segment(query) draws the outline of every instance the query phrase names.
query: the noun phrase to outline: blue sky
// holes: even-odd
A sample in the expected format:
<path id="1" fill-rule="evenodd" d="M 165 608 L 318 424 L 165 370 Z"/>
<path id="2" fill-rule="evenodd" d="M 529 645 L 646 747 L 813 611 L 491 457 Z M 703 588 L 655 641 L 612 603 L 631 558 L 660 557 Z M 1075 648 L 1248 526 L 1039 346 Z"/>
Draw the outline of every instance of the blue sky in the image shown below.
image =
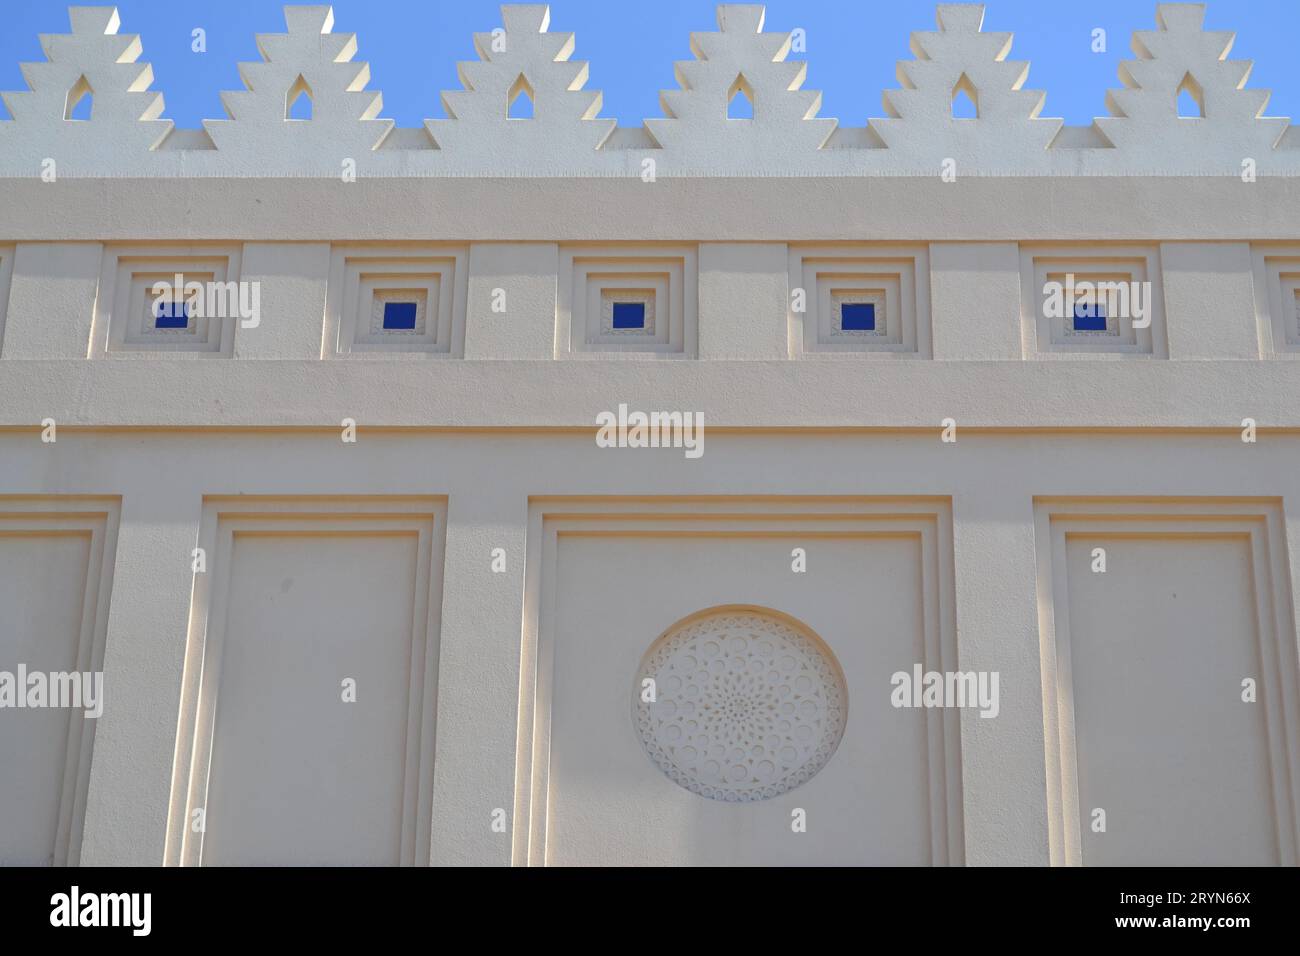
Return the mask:
<path id="1" fill-rule="evenodd" d="M 1071 124 L 1085 124 L 1104 111 L 1104 91 L 1118 85 L 1116 65 L 1129 56 L 1132 30 L 1154 28 L 1155 0 L 988 0 L 984 29 L 1014 32 L 1012 58 L 1031 61 L 1029 86 L 1049 93 L 1043 115 L 1062 116 Z M 386 116 L 407 127 L 444 114 L 438 96 L 440 89 L 459 89 L 455 61 L 476 58 L 470 34 L 500 26 L 499 4 L 482 0 L 334 0 L 335 31 L 358 33 L 359 58 L 371 62 L 371 88 L 383 90 Z M 235 63 L 258 59 L 253 33 L 284 31 L 282 3 L 277 0 L 119 0 L 123 31 L 143 35 L 144 58 L 154 65 L 155 88 L 165 92 L 167 116 L 183 127 L 198 127 L 202 119 L 223 117 L 218 91 L 242 89 Z M 824 91 L 821 114 L 855 126 L 881 114 L 881 91 L 896 87 L 895 61 L 910 59 L 909 32 L 935 28 L 932 0 L 773 0 L 767 4 L 766 30 L 806 30 L 809 73 L 805 87 Z M 659 115 L 658 90 L 675 87 L 673 60 L 689 59 L 688 32 L 716 29 L 714 6 L 709 0 L 558 0 L 551 4 L 551 30 L 577 33 L 576 57 L 592 63 L 588 88 L 604 90 L 604 113 L 629 126 Z M 1232 57 L 1256 61 L 1249 85 L 1273 90 L 1268 113 L 1300 119 L 1300 70 L 1296 47 L 1300 32 L 1300 0 L 1210 0 L 1205 26 L 1238 33 Z M 0 90 L 26 89 L 17 63 L 43 59 L 36 34 L 68 32 L 67 5 L 59 0 L 3 0 L 5 29 L 0 34 Z M 191 31 L 197 26 L 207 30 L 207 53 L 191 52 Z M 1091 33 L 1096 26 L 1107 30 L 1107 52 L 1091 52 Z"/>

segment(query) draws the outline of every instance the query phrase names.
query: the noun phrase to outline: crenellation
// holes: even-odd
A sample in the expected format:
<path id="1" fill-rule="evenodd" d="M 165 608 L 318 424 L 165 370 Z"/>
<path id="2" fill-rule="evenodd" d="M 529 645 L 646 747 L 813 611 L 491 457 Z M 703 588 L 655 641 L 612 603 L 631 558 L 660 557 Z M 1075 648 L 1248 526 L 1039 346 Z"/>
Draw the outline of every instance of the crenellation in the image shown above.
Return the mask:
<path id="1" fill-rule="evenodd" d="M 172 121 L 160 118 L 164 108 L 163 93 L 149 90 L 154 80 L 151 64 L 139 61 L 143 51 L 140 36 L 119 33 L 120 17 L 115 7 L 70 7 L 71 34 L 42 34 L 39 39 L 47 61 L 19 65 L 29 90 L 0 93 L 12 119 L 0 123 L 0 156 L 11 157 L 20 149 L 24 155 L 70 157 L 87 151 L 111 162 L 119 154 L 142 155 L 158 148 L 173 128 Z M 73 119 L 73 111 L 83 95 L 92 97 L 89 119 Z"/>
<path id="2" fill-rule="evenodd" d="M 305 157 L 320 154 L 350 156 L 374 151 L 393 128 L 393 120 L 378 118 L 383 104 L 381 92 L 365 90 L 370 78 L 369 63 L 354 60 L 358 47 L 356 34 L 333 33 L 334 14 L 329 6 L 286 6 L 287 34 L 259 34 L 256 39 L 262 62 L 238 64 L 247 90 L 221 93 L 228 119 L 205 121 L 204 127 L 218 151 L 240 158 L 284 151 Z M 289 107 L 299 92 L 311 98 L 311 120 L 290 120 Z"/>
<path id="3" fill-rule="evenodd" d="M 475 35 L 474 44 L 481 60 L 458 63 L 458 75 L 465 89 L 441 93 L 448 119 L 425 121 L 431 137 L 452 163 L 464 164 L 466 155 L 495 155 L 557 160 L 581 169 L 588 156 L 605 144 L 617 121 L 599 117 L 603 94 L 585 88 L 589 71 L 588 62 L 570 59 L 575 48 L 574 33 L 549 33 L 550 8 L 540 3 L 502 6 L 504 29 Z M 521 94 L 533 101 L 533 119 L 517 120 L 509 118 L 510 102 Z"/>
<path id="4" fill-rule="evenodd" d="M 1158 30 L 1135 32 L 1131 45 L 1136 58 L 1121 63 L 1120 78 L 1125 86 L 1107 92 L 1106 105 L 1110 115 L 1096 119 L 1095 125 L 1114 147 L 1134 153 L 1160 151 L 1166 154 L 1206 153 L 1231 144 L 1240 157 L 1265 157 L 1275 150 L 1288 130 L 1288 119 L 1263 115 L 1270 95 L 1268 90 L 1244 88 L 1252 68 L 1252 61 L 1228 59 L 1235 37 L 1234 33 L 1203 31 L 1204 4 L 1161 3 L 1157 9 Z M 1200 107 L 1201 117 L 1179 117 L 1177 99 L 1185 88 Z"/>
<path id="5" fill-rule="evenodd" d="M 787 60 L 791 46 L 791 35 L 763 32 L 764 10 L 760 5 L 722 4 L 717 9 L 718 33 L 692 33 L 691 48 L 696 60 L 677 62 L 674 73 L 682 89 L 662 92 L 659 99 L 666 118 L 646 120 L 646 127 L 656 143 L 665 150 L 664 161 L 675 168 L 679 165 L 700 167 L 719 166 L 719 156 L 746 157 L 756 167 L 784 154 L 809 154 L 824 147 L 837 126 L 835 119 L 818 118 L 821 92 L 802 90 L 808 62 Z M 728 120 L 728 103 L 739 91 L 749 98 L 753 106 L 753 120 Z"/>
<path id="6" fill-rule="evenodd" d="M 1030 163 L 1050 147 L 1064 121 L 1039 117 L 1047 96 L 1042 91 L 1022 89 L 1029 73 L 1029 63 L 1006 60 L 1012 44 L 1011 33 L 982 33 L 983 5 L 973 4 L 940 4 L 937 13 L 938 31 L 914 33 L 910 41 L 915 60 L 898 63 L 898 78 L 902 88 L 886 92 L 882 99 L 888 117 L 871 123 L 889 149 L 936 169 L 950 156 L 961 169 L 995 167 L 1008 155 L 1023 156 Z M 976 119 L 955 118 L 951 109 L 956 92 L 965 91 L 977 108 Z"/>
<path id="7" fill-rule="evenodd" d="M 947 162 L 965 176 L 1239 175 L 1247 158 L 1258 175 L 1300 176 L 1300 136 L 1285 117 L 1264 116 L 1269 91 L 1245 87 L 1252 63 L 1228 59 L 1234 34 L 1203 29 L 1203 4 L 1160 3 L 1154 29 L 1134 32 L 1134 58 L 1120 66 L 1120 87 L 1105 94 L 1105 115 L 1080 128 L 1043 114 L 1048 93 L 1026 87 L 1031 64 L 1010 58 L 1012 33 L 983 31 L 984 5 L 943 3 L 936 8 L 937 29 L 912 35 L 913 59 L 898 63 L 898 88 L 882 92 L 883 115 L 853 126 L 819 115 L 821 93 L 803 88 L 809 61 L 790 59 L 792 34 L 765 31 L 762 5 L 720 4 L 717 31 L 690 35 L 691 58 L 674 66 L 679 88 L 661 92 L 662 115 L 627 128 L 600 114 L 602 94 L 589 85 L 589 63 L 574 58 L 575 34 L 552 31 L 546 4 L 503 4 L 502 26 L 473 36 L 479 60 L 458 64 L 462 88 L 441 93 L 447 117 L 405 129 L 382 117 L 382 93 L 368 89 L 369 66 L 357 57 L 357 35 L 334 32 L 331 6 L 285 6 L 286 33 L 257 36 L 262 62 L 239 64 L 246 89 L 221 94 L 227 117 L 205 120 L 201 130 L 172 129 L 137 36 L 118 33 L 120 17 L 112 7 L 71 7 L 72 33 L 41 37 L 48 62 L 22 65 L 30 90 L 1 94 L 13 119 L 0 121 L 0 176 L 32 176 L 46 158 L 57 161 L 59 175 L 78 177 L 332 177 L 349 170 L 357 176 L 417 177 L 436 176 L 584 177 L 643 175 L 647 161 L 675 176 L 839 176 L 931 174 Z M 93 90 L 95 109 L 90 122 L 70 122 L 69 98 Z M 753 102 L 753 118 L 728 119 L 728 103 L 740 92 Z M 1199 103 L 1202 117 L 1179 117 L 1175 101 L 1184 89 Z M 290 119 L 288 106 L 300 92 L 311 99 L 311 120 Z M 977 117 L 954 117 L 951 103 L 959 91 L 975 102 Z M 520 95 L 532 100 L 532 117 L 512 119 L 509 106 Z"/>

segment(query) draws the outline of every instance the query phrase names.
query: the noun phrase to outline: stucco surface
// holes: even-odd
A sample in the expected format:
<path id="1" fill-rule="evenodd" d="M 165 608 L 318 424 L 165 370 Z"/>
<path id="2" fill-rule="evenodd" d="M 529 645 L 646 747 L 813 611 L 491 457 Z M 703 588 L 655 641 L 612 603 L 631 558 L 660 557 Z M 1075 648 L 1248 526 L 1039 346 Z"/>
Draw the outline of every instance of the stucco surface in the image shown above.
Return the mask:
<path id="1" fill-rule="evenodd" d="M 1300 566 L 1300 135 L 1265 106 L 1197 4 L 1161 4 L 1095 126 L 1073 131 L 1044 116 L 1005 35 L 981 32 L 981 7 L 943 4 L 886 97 L 888 117 L 853 130 L 821 117 L 785 36 L 763 32 L 761 7 L 720 6 L 717 31 L 695 36 L 661 116 L 630 130 L 603 119 L 570 35 L 550 33 L 544 6 L 506 6 L 503 37 L 482 33 L 444 120 L 393 131 L 352 36 L 334 33 L 328 7 L 288 7 L 285 34 L 264 36 L 224 119 L 195 134 L 172 130 L 137 43 L 109 8 L 76 8 L 0 124 L 0 565 L 0 672 L 28 657 L 104 673 L 104 715 L 0 711 L 0 736 L 32 773 L 21 814 L 0 809 L 0 863 L 809 864 L 1050 865 L 1295 862 L 1300 858 L 1300 674 L 1295 609 Z M 695 615 L 722 608 L 812 633 L 843 672 L 844 736 L 813 775 L 771 798 L 728 805 L 674 783 L 648 756 L 633 723 L 638 667 L 657 640 Z M 1066 269 L 1145 281 L 1152 322 L 1137 336 L 1058 342 L 1040 307 L 1042 277 Z M 256 321 L 218 315 L 211 337 L 159 339 L 139 296 L 152 276 L 219 271 L 261 303 Z M 999 677 L 997 708 L 895 706 L 890 677 L 914 666 Z M 603 447 L 597 425 L 622 407 L 702 421 L 702 455 L 676 447 Z M 654 295 L 662 342 L 596 334 L 607 289 Z M 889 342 L 845 334 L 841 292 L 879 300 Z M 426 325 L 403 338 L 377 325 L 379 293 L 418 297 Z M 314 93 L 312 121 L 285 120 L 284 95 L 301 77 Z M 91 121 L 65 120 L 66 98 L 84 76 L 96 92 Z M 534 121 L 507 120 L 504 105 L 523 77 L 536 101 Z M 1206 116 L 1178 118 L 1173 93 L 1193 74 Z M 754 121 L 726 120 L 725 101 L 740 81 L 757 102 Z M 956 85 L 977 87 L 980 117 L 954 120 L 948 108 Z M 763 766 L 765 741 L 735 738 L 733 767 Z M 753 698 L 796 705 L 797 686 Z"/>

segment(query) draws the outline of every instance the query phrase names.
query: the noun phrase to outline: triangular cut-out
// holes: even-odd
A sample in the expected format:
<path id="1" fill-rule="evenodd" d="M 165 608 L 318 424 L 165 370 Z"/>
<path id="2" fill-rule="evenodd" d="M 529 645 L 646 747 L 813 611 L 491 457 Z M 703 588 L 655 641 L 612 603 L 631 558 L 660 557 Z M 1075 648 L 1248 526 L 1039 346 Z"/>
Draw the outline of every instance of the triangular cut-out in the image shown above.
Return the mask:
<path id="1" fill-rule="evenodd" d="M 507 119 L 529 120 L 534 118 L 534 91 L 524 75 L 520 74 L 511 87 L 507 96 Z"/>
<path id="2" fill-rule="evenodd" d="M 752 89 L 743 75 L 738 75 L 728 92 L 728 99 L 727 118 L 735 120 L 752 120 L 754 116 L 754 102 Z"/>
<path id="3" fill-rule="evenodd" d="M 286 97 L 286 120 L 311 120 L 313 116 L 313 109 L 312 90 L 303 76 L 299 75 L 289 90 Z"/>
<path id="4" fill-rule="evenodd" d="M 93 112 L 93 91 L 84 74 L 76 82 L 70 90 L 67 96 L 65 108 L 65 120 L 85 121 L 90 120 Z"/>
<path id="5" fill-rule="evenodd" d="M 966 75 L 962 74 L 953 89 L 952 102 L 952 117 L 960 119 L 973 119 L 978 118 L 978 92 Z"/>
<path id="6" fill-rule="evenodd" d="M 1205 118 L 1203 89 L 1193 76 L 1188 72 L 1181 82 L 1177 90 L 1176 101 L 1177 115 L 1181 118 Z"/>

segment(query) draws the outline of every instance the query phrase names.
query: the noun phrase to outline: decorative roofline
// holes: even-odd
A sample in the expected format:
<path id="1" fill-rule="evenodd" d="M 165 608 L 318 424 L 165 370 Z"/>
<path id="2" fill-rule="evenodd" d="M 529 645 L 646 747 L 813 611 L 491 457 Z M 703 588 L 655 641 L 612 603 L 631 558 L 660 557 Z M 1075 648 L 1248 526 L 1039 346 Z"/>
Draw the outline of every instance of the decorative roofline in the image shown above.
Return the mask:
<path id="1" fill-rule="evenodd" d="M 857 129 L 819 116 L 820 93 L 802 89 L 807 63 L 787 60 L 792 34 L 764 32 L 762 5 L 718 5 L 718 31 L 690 35 L 695 59 L 675 65 L 680 88 L 660 94 L 665 116 L 628 128 L 600 115 L 601 93 L 586 89 L 587 63 L 572 59 L 574 34 L 550 32 L 546 5 L 503 5 L 503 28 L 474 36 L 480 60 L 459 64 L 463 89 L 442 94 L 448 117 L 406 130 L 381 117 L 382 93 L 368 89 L 369 65 L 356 59 L 356 34 L 334 33 L 332 7 L 287 6 L 287 33 L 256 36 L 263 62 L 239 64 L 246 90 L 222 94 L 228 118 L 204 121 L 203 130 L 178 130 L 167 118 L 138 36 L 119 33 L 120 17 L 113 7 L 71 7 L 71 34 L 41 35 L 47 62 L 21 65 L 29 91 L 0 93 L 13 119 L 0 122 L 0 177 L 39 176 L 53 159 L 60 177 L 429 176 L 790 176 L 955 175 L 1066 176 L 1145 175 L 1300 176 L 1300 127 L 1264 114 L 1269 92 L 1244 88 L 1252 63 L 1227 59 L 1235 35 L 1203 30 L 1205 4 L 1161 3 L 1156 10 L 1157 29 L 1133 33 L 1134 59 L 1120 65 L 1122 87 L 1106 94 L 1107 115 L 1082 128 L 1039 116 L 1046 94 L 1024 88 L 1030 64 L 1009 60 L 1012 34 L 982 32 L 982 4 L 939 4 L 936 30 L 912 34 L 913 60 L 899 62 L 900 89 L 884 92 L 885 116 Z M 286 119 L 288 94 L 299 89 L 313 97 L 312 120 Z M 753 120 L 728 120 L 726 103 L 738 88 L 754 99 Z M 953 118 L 950 104 L 957 88 L 974 93 L 979 115 L 973 119 Z M 525 88 L 536 104 L 532 120 L 508 119 L 508 99 Z M 70 119 L 70 101 L 86 90 L 95 98 L 90 120 Z M 1205 115 L 1180 118 L 1175 101 L 1183 89 L 1191 90 Z"/>

